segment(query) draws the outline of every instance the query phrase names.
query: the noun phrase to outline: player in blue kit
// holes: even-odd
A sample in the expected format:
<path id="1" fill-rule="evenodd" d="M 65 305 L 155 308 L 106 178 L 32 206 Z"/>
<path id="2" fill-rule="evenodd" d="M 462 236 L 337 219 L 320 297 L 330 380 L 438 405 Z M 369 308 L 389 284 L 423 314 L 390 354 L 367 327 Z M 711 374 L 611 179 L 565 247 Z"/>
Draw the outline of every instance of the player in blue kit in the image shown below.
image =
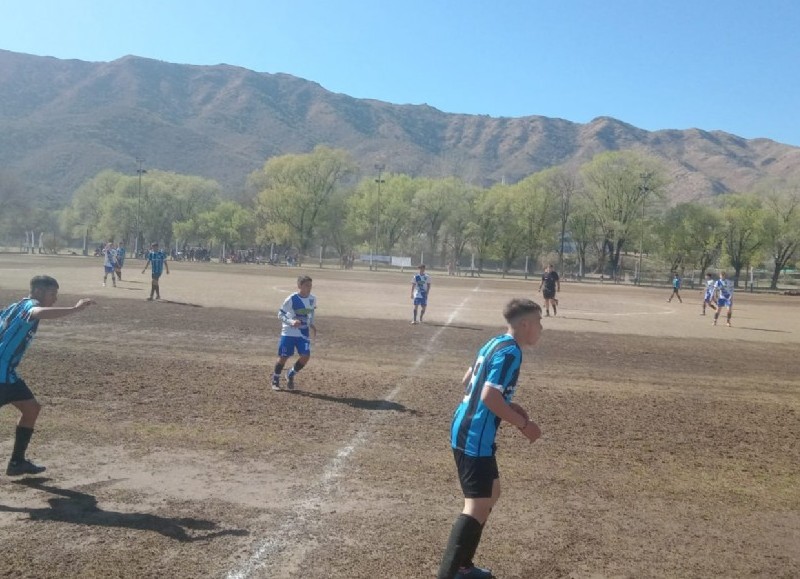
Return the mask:
<path id="1" fill-rule="evenodd" d="M 466 394 L 454 414 L 451 426 L 451 444 L 465 501 L 463 510 L 454 523 L 438 574 L 438 579 L 487 579 L 493 576 L 490 571 L 476 567 L 472 561 L 486 521 L 500 494 L 499 472 L 495 455 L 496 450 L 495 437 L 501 422 L 506 421 L 517 427 L 532 443 L 542 435 L 537 424 L 529 419 L 527 412 L 512 401 L 517 385 L 522 357 L 521 346 L 534 346 L 542 334 L 542 308 L 529 299 L 513 299 L 506 305 L 503 314 L 507 322 L 507 332 L 488 341 L 479 351 L 474 363 L 467 371 L 463 379 Z"/>
<path id="2" fill-rule="evenodd" d="M 23 380 L 18 377 L 16 369 L 38 329 L 39 321 L 61 318 L 84 309 L 95 302 L 89 299 L 81 299 L 72 307 L 53 307 L 57 300 L 59 285 L 54 278 L 47 276 L 36 276 L 30 280 L 30 296 L 9 306 L 0 313 L 0 407 L 10 403 L 22 413 L 17 425 L 12 455 L 7 467 L 6 474 L 10 476 L 17 476 L 25 474 L 37 474 L 46 470 L 44 466 L 36 465 L 25 457 L 26 453 L 41 406 Z"/>
<path id="3" fill-rule="evenodd" d="M 418 309 L 421 308 L 419 315 L 419 323 L 422 323 L 426 310 L 428 297 L 430 292 L 431 282 L 430 277 L 426 272 L 426 266 L 423 264 L 419 264 L 419 273 L 414 275 L 411 286 L 411 297 L 414 306 L 413 313 L 412 324 L 417 324 L 418 314 Z"/>
<path id="4" fill-rule="evenodd" d="M 714 310 L 718 309 L 714 302 L 714 296 L 715 292 L 714 288 L 715 282 L 714 275 L 711 273 L 707 273 L 706 278 L 704 294 L 704 299 L 702 307 L 702 311 L 701 315 L 706 315 L 706 307 L 709 306 Z"/>
<path id="5" fill-rule="evenodd" d="M 150 265 L 152 274 L 151 290 L 150 295 L 147 301 L 152 301 L 155 294 L 157 300 L 161 299 L 160 293 L 159 280 L 164 270 L 169 275 L 169 268 L 166 260 L 167 256 L 164 252 L 159 250 L 159 244 L 155 242 L 151 244 L 151 249 L 147 255 L 145 267 L 142 271 L 143 275 Z"/>
<path id="6" fill-rule="evenodd" d="M 714 284 L 714 291 L 717 296 L 716 302 L 717 306 L 712 325 L 716 326 L 718 318 L 723 307 L 725 307 L 727 316 L 726 326 L 731 327 L 733 292 L 733 282 L 727 278 L 727 274 L 724 271 L 719 273 L 719 278 Z"/>
<path id="7" fill-rule="evenodd" d="M 677 272 L 673 274 L 672 285 L 672 292 L 666 303 L 671 303 L 672 297 L 677 297 L 680 303 L 683 303 L 679 292 L 680 291 L 682 280 Z"/>
<path id="8" fill-rule="evenodd" d="M 126 250 L 122 241 L 117 246 L 117 264 L 115 270 L 115 272 L 119 281 L 122 281 L 122 270 L 126 256 Z"/>
<path id="9" fill-rule="evenodd" d="M 282 390 L 280 382 L 282 371 L 288 359 L 297 351 L 299 357 L 292 368 L 288 371 L 286 376 L 287 382 L 286 386 L 288 390 L 293 390 L 295 376 L 309 361 L 311 354 L 311 341 L 310 330 L 315 338 L 317 331 L 314 322 L 314 317 L 316 306 L 316 297 L 311 294 L 312 286 L 312 278 L 305 275 L 298 277 L 297 282 L 298 291 L 286 298 L 279 311 L 278 316 L 282 323 L 282 329 L 278 352 L 278 359 L 275 365 L 271 383 L 272 389 L 277 392 Z"/>

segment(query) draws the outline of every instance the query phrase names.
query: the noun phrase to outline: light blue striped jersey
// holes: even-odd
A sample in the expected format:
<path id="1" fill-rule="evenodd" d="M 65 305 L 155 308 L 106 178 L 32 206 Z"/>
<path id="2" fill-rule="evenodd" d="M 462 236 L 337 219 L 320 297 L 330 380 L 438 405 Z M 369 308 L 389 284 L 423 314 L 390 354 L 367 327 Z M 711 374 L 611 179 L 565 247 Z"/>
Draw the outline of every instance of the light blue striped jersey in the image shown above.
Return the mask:
<path id="1" fill-rule="evenodd" d="M 164 264 L 166 260 L 166 255 L 163 251 L 159 250 L 160 251 L 149 251 L 147 255 L 147 260 L 151 263 L 152 275 L 156 276 L 160 276 L 162 273 L 164 268 Z"/>
<path id="2" fill-rule="evenodd" d="M 124 247 L 118 247 L 117 250 L 117 260 L 120 265 L 122 265 L 125 259 L 126 255 L 126 251 Z"/>
<path id="3" fill-rule="evenodd" d="M 496 433 L 501 421 L 480 399 L 484 388 L 496 388 L 501 392 L 506 402 L 510 403 L 515 392 L 522 359 L 521 349 L 511 335 L 505 334 L 489 340 L 479 351 L 472 368 L 472 375 L 463 399 L 454 414 L 451 426 L 451 445 L 469 456 L 481 457 L 494 455 Z"/>
<path id="4" fill-rule="evenodd" d="M 38 328 L 39 320 L 30 318 L 30 311 L 41 304 L 33 298 L 27 298 L 11 305 L 2 312 L 0 319 L 0 383 L 13 383 L 17 381 L 16 367 L 20 362 L 30 342 L 33 338 Z"/>

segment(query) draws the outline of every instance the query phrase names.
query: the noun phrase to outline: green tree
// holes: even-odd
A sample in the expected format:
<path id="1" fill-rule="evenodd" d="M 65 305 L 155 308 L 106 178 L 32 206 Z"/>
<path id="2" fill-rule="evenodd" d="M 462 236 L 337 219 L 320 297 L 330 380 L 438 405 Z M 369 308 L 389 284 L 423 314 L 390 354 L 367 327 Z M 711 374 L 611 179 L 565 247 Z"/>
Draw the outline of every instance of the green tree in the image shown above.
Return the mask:
<path id="1" fill-rule="evenodd" d="M 800 186 L 791 186 L 772 187 L 764 197 L 764 239 L 765 247 L 772 258 L 774 265 L 770 285 L 770 289 L 776 289 L 780 273 L 800 252 Z"/>
<path id="2" fill-rule="evenodd" d="M 518 219 L 517 227 L 520 231 L 522 245 L 521 249 L 527 255 L 536 258 L 546 249 L 554 248 L 554 227 L 557 221 L 558 201 L 558 193 L 551 185 L 551 175 L 539 172 L 530 176 L 510 188 L 513 198 L 513 205 L 512 212 Z"/>
<path id="3" fill-rule="evenodd" d="M 484 262 L 490 255 L 499 227 L 498 211 L 496 206 L 506 186 L 498 184 L 490 188 L 480 190 L 475 201 L 475 211 L 473 219 L 467 226 L 467 234 L 473 251 L 477 256 L 477 268 L 479 272 L 483 272 Z"/>
<path id="4" fill-rule="evenodd" d="M 764 242 L 763 234 L 764 216 L 761 200 L 753 195 L 743 195 L 737 194 L 728 196 L 725 200 L 722 213 L 723 227 L 723 245 L 728 259 L 734 270 L 734 286 L 738 287 L 739 278 L 742 269 L 752 264 L 752 260 Z"/>
<path id="5" fill-rule="evenodd" d="M 578 198 L 572 208 L 567 223 L 568 230 L 570 238 L 575 247 L 577 257 L 578 273 L 578 277 L 584 277 L 587 267 L 587 256 L 588 250 L 601 234 L 599 228 L 597 221 L 591 208 L 585 199 Z"/>
<path id="6" fill-rule="evenodd" d="M 610 272 L 615 275 L 618 270 L 620 254 L 642 220 L 643 209 L 649 200 L 661 197 L 664 184 L 663 171 L 658 162 L 652 159 L 631 151 L 604 152 L 596 156 L 581 169 L 586 187 L 586 197 L 593 211 L 604 237 L 600 268 L 603 270 L 607 258 Z"/>
<path id="7" fill-rule="evenodd" d="M 517 214 L 520 204 L 518 192 L 511 186 L 501 185 L 493 188 L 497 197 L 493 206 L 497 229 L 494 237 L 493 246 L 502 262 L 503 277 L 507 274 L 513 262 L 521 255 L 526 242 L 526 232 L 521 225 L 521 220 Z"/>
<path id="8" fill-rule="evenodd" d="M 264 227 L 266 231 L 262 232 L 262 238 L 271 238 L 284 243 L 296 244 L 302 257 L 307 253 L 314 238 L 321 218 L 333 193 L 348 175 L 354 172 L 354 165 L 345 151 L 318 145 L 312 153 L 300 155 L 285 155 L 268 160 L 263 169 L 263 176 L 251 178 L 251 182 L 263 182 L 265 187 L 258 196 L 257 206 L 264 219 Z"/>
<path id="9" fill-rule="evenodd" d="M 436 252 L 443 226 L 453 208 L 459 201 L 459 197 L 464 186 L 461 181 L 452 177 L 441 179 L 418 179 L 419 185 L 413 200 L 414 218 L 417 231 L 425 236 L 428 242 L 429 262 L 435 263 Z"/>

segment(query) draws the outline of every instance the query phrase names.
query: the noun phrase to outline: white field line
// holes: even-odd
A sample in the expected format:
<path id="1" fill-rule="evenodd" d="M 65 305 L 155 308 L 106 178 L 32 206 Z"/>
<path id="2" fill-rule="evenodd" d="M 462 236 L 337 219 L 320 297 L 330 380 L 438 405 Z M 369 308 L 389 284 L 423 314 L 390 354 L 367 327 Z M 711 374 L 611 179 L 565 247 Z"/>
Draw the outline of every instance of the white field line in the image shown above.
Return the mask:
<path id="1" fill-rule="evenodd" d="M 274 559 L 279 556 L 289 564 L 302 562 L 306 554 L 316 541 L 308 528 L 319 520 L 319 513 L 327 495 L 331 494 L 335 480 L 341 475 L 354 451 L 367 442 L 374 426 L 386 417 L 387 413 L 373 413 L 367 421 L 348 443 L 337 451 L 336 455 L 326 467 L 319 481 L 314 484 L 297 503 L 280 526 L 272 535 L 259 540 L 253 553 L 242 565 L 227 572 L 227 579 L 246 579 L 271 563 L 275 563 Z M 447 320 L 431 337 L 423 351 L 411 368 L 414 373 L 430 358 L 432 347 L 444 331 L 452 324 L 472 296 L 468 296 L 452 311 Z M 385 400 L 389 403 L 398 395 L 408 382 L 408 378 L 386 395 Z M 474 293 L 479 291 L 477 286 L 471 291 Z"/>

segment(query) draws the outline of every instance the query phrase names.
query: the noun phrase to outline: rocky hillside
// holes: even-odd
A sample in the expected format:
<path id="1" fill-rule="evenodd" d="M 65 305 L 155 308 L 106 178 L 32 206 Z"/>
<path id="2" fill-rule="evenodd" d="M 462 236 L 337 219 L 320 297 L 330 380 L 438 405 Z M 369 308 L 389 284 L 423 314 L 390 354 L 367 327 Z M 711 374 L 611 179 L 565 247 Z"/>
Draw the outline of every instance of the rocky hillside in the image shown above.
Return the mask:
<path id="1" fill-rule="evenodd" d="M 504 179 L 510 183 L 543 168 L 563 163 L 581 164 L 600 151 L 636 148 L 663 159 L 674 179 L 670 194 L 674 200 L 696 199 L 731 191 L 743 191 L 762 178 L 800 176 L 800 149 L 765 139 L 747 140 L 725 132 L 693 129 L 649 132 L 604 116 L 586 124 L 538 116 L 507 118 L 446 113 L 425 105 L 399 105 L 329 92 L 318 84 L 288 75 L 259 73 L 229 65 L 207 66 L 181 65 L 129 56 L 108 63 L 65 60 L 0 51 L 0 167 L 54 200 L 67 200 L 81 183 L 105 168 L 135 174 L 137 156 L 145 159 L 145 167 L 209 177 L 218 180 L 231 196 L 243 187 L 248 174 L 274 155 L 309 151 L 318 143 L 349 150 L 365 172 L 382 162 L 388 171 L 437 176 L 454 174 L 484 185 Z"/>

